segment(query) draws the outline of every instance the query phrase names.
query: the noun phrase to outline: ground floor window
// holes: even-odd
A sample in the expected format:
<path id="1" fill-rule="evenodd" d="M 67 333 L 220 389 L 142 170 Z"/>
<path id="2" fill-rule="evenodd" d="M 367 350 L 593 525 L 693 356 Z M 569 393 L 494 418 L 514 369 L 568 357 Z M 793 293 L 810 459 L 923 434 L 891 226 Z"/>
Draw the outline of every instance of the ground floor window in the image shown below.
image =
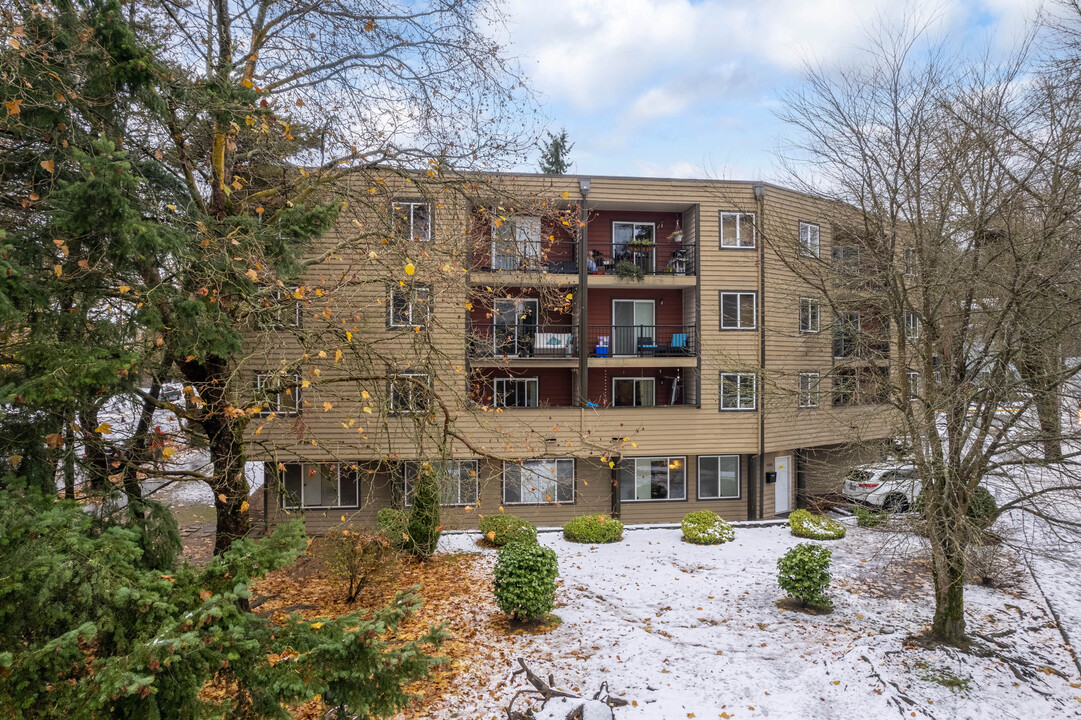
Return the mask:
<path id="1" fill-rule="evenodd" d="M 288 464 L 282 476 L 284 491 L 282 498 L 282 507 L 288 509 L 331 508 L 355 508 L 359 506 L 359 475 L 356 466 L 343 466 L 339 464 Z"/>
<path id="2" fill-rule="evenodd" d="M 537 407 L 539 403 L 539 378 L 495 378 L 494 383 L 494 407 L 511 408 L 522 408 Z"/>
<path id="3" fill-rule="evenodd" d="M 479 493 L 478 460 L 451 460 L 443 464 L 443 471 L 437 474 L 441 491 L 441 505 L 448 506 L 476 504 Z M 403 491 L 404 503 L 407 507 L 412 505 L 413 489 L 420 463 L 410 461 L 405 463 L 403 469 Z"/>
<path id="4" fill-rule="evenodd" d="M 718 455 L 716 456 L 699 456 L 698 461 L 698 499 L 738 499 L 740 495 L 740 455 Z"/>
<path id="5" fill-rule="evenodd" d="M 686 500 L 686 476 L 685 471 L 686 457 L 648 457 L 646 458 L 627 458 L 621 463 L 620 476 L 621 499 L 627 501 L 670 500 Z"/>
<path id="6" fill-rule="evenodd" d="M 655 378 L 614 378 L 613 383 L 613 405 L 617 407 L 655 406 Z"/>
<path id="7" fill-rule="evenodd" d="M 537 459 L 527 460 L 520 463 L 504 463 L 503 498 L 505 504 L 539 504 L 570 503 L 574 502 L 574 460 L 567 458 L 561 459 Z"/>
<path id="8" fill-rule="evenodd" d="M 754 410 L 756 406 L 756 373 L 720 373 L 720 389 L 719 398 L 720 410 Z"/>

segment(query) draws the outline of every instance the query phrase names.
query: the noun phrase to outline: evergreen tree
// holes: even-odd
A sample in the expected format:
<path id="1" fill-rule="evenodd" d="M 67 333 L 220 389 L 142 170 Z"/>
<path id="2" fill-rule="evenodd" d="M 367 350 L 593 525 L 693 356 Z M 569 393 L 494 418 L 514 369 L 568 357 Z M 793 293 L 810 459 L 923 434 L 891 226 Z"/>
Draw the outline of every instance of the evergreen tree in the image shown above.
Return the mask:
<path id="1" fill-rule="evenodd" d="M 417 557 L 427 559 L 435 552 L 442 528 L 440 507 L 441 495 L 438 474 L 429 463 L 420 463 L 413 486 L 412 510 L 409 517 L 408 530 L 409 540 L 406 548 Z"/>
<path id="2" fill-rule="evenodd" d="M 548 141 L 543 145 L 540 163 L 541 173 L 562 175 L 566 173 L 569 168 L 569 154 L 575 144 L 568 142 L 568 137 L 565 129 L 561 129 L 560 134 L 547 133 Z"/>

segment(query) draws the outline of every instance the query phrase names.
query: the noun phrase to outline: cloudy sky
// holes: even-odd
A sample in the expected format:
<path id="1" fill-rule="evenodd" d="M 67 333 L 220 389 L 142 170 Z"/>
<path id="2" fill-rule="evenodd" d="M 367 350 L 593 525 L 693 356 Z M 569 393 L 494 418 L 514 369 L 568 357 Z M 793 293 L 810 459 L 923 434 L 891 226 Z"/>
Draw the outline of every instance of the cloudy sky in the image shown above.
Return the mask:
<path id="1" fill-rule="evenodd" d="M 508 41 L 540 93 L 552 125 L 565 127 L 575 145 L 571 155 L 576 172 L 590 174 L 775 179 L 773 155 L 785 130 L 773 115 L 784 88 L 798 81 L 801 66 L 806 58 L 831 66 L 852 61 L 872 25 L 898 20 L 902 13 L 912 9 L 936 19 L 936 28 L 965 47 L 1007 47 L 1022 34 L 1026 18 L 1033 15 L 1041 0 L 946 0 L 927 2 L 904 0 L 505 0 L 510 16 Z"/>

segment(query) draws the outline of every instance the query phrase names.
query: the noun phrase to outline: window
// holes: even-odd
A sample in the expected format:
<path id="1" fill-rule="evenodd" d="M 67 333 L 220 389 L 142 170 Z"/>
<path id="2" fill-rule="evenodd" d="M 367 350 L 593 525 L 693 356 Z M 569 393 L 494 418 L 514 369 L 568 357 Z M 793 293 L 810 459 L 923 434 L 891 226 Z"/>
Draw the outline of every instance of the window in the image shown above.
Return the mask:
<path id="1" fill-rule="evenodd" d="M 721 248 L 754 248 L 756 239 L 755 232 L 755 213 L 749 213 L 720 211 L 720 241 Z"/>
<path id="2" fill-rule="evenodd" d="M 256 323 L 258 327 L 270 329 L 292 327 L 300 327 L 302 322 L 301 309 L 301 303 L 296 297 L 298 288 L 294 286 L 290 288 L 278 288 L 265 297 L 263 304 L 264 310 L 257 316 Z"/>
<path id="3" fill-rule="evenodd" d="M 392 328 L 413 327 L 426 327 L 430 317 L 431 295 L 430 288 L 422 285 L 397 285 L 388 292 L 388 326 Z"/>
<path id="4" fill-rule="evenodd" d="M 504 463 L 503 499 L 505 504 L 533 504 L 574 503 L 574 459 L 533 459 L 519 463 Z"/>
<path id="5" fill-rule="evenodd" d="M 495 378 L 494 383 L 494 389 L 493 402 L 495 407 L 510 408 L 529 408 L 538 406 L 539 386 L 539 378 Z"/>
<path id="6" fill-rule="evenodd" d="M 720 292 L 721 317 L 720 325 L 721 329 L 754 329 L 756 325 L 756 292 Z"/>
<path id="7" fill-rule="evenodd" d="M 907 382 L 908 386 L 908 392 L 910 397 L 910 401 L 917 401 L 919 398 L 919 372 L 915 371 L 906 371 Z"/>
<path id="8" fill-rule="evenodd" d="M 800 314 L 799 319 L 799 329 L 800 333 L 818 333 L 820 330 L 820 323 L 821 305 L 819 300 L 812 298 L 801 297 L 799 301 Z"/>
<path id="9" fill-rule="evenodd" d="M 854 246 L 835 246 L 832 252 L 833 268 L 836 272 L 849 275 L 858 275 L 860 272 L 860 252 L 858 247 Z"/>
<path id="10" fill-rule="evenodd" d="M 682 457 L 647 457 L 645 458 L 629 458 L 622 461 L 620 469 L 620 485 L 621 499 L 625 501 L 686 500 L 686 480 L 685 471 L 686 459 Z"/>
<path id="11" fill-rule="evenodd" d="M 298 374 L 283 375 L 277 373 L 255 373 L 255 399 L 261 406 L 260 414 L 282 413 L 288 415 L 297 415 L 301 409 L 300 391 L 301 382 Z"/>
<path id="12" fill-rule="evenodd" d="M 836 407 L 850 406 L 857 404 L 857 391 L 858 387 L 857 378 L 855 372 L 850 369 L 843 369 L 837 371 L 832 380 L 832 405 Z"/>
<path id="13" fill-rule="evenodd" d="M 612 242 L 614 253 L 626 252 L 641 249 L 651 249 L 656 240 L 656 230 L 655 223 L 633 222 L 612 222 L 613 236 Z"/>
<path id="14" fill-rule="evenodd" d="M 905 335 L 907 339 L 919 339 L 919 317 L 914 313 L 905 313 Z"/>
<path id="15" fill-rule="evenodd" d="M 620 407 L 646 407 L 655 405 L 655 378 L 614 378 L 613 383 L 613 406 Z"/>
<path id="16" fill-rule="evenodd" d="M 282 497 L 282 505 L 284 509 L 313 508 L 359 508 L 358 472 L 356 466 L 344 467 L 338 464 L 288 464 L 282 474 L 284 489 Z"/>
<path id="17" fill-rule="evenodd" d="M 393 229 L 395 238 L 404 238 L 416 241 L 430 241 L 432 237 L 432 219 L 431 206 L 425 202 L 394 202 L 393 207 Z"/>
<path id="18" fill-rule="evenodd" d="M 799 254 L 803 256 L 818 258 L 820 255 L 820 226 L 816 224 L 804 222 L 799 222 L 799 235 L 800 239 Z"/>
<path id="19" fill-rule="evenodd" d="M 833 329 L 833 358 L 840 359 L 859 356 L 858 344 L 861 326 L 860 313 L 835 313 Z"/>
<path id="20" fill-rule="evenodd" d="M 438 477 L 441 494 L 441 505 L 448 506 L 476 504 L 479 494 L 478 461 L 474 460 L 446 461 Z M 402 467 L 404 504 L 407 508 L 412 505 L 413 487 L 419 466 L 417 462 L 405 462 Z"/>
<path id="21" fill-rule="evenodd" d="M 798 380 L 798 407 L 803 408 L 817 408 L 819 404 L 820 373 L 816 372 L 800 372 Z"/>
<path id="22" fill-rule="evenodd" d="M 918 252 L 917 248 L 905 248 L 903 256 L 904 262 L 904 274 L 910 276 L 916 276 L 918 273 Z"/>
<path id="23" fill-rule="evenodd" d="M 404 414 L 422 412 L 428 410 L 430 381 L 428 374 L 412 372 L 408 372 L 393 375 L 390 383 L 389 402 L 391 413 Z"/>
<path id="24" fill-rule="evenodd" d="M 756 406 L 756 373 L 720 373 L 720 410 L 754 410 Z"/>
<path id="25" fill-rule="evenodd" d="M 539 268 L 542 258 L 542 238 L 540 217 L 517 216 L 505 217 L 493 211 L 492 216 L 492 269 L 505 271 L 534 270 Z"/>
<path id="26" fill-rule="evenodd" d="M 717 456 L 699 456 L 698 461 L 698 499 L 738 499 L 740 495 L 740 457 L 736 455 L 719 455 Z"/>

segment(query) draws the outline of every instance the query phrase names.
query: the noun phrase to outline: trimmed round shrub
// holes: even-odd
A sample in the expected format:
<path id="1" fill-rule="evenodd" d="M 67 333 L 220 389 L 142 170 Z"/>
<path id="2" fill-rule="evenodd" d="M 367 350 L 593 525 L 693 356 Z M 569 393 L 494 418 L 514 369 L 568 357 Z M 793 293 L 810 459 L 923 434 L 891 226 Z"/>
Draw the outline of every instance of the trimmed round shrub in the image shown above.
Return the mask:
<path id="1" fill-rule="evenodd" d="M 709 545 L 726 543 L 732 541 L 735 535 L 734 528 L 712 511 L 706 510 L 701 510 L 688 513 L 681 522 L 681 528 L 684 539 L 691 543 Z"/>
<path id="2" fill-rule="evenodd" d="M 563 527 L 563 532 L 565 539 L 575 542 L 586 543 L 607 543 L 621 541 L 624 527 L 619 520 L 602 514 L 579 516 L 567 522 Z"/>
<path id="3" fill-rule="evenodd" d="M 992 494 L 981 485 L 976 487 L 970 499 L 966 516 L 976 528 L 983 530 L 987 528 L 997 519 L 998 505 Z M 926 504 L 923 490 L 921 489 L 912 506 L 912 510 L 920 515 L 925 517 Z"/>
<path id="4" fill-rule="evenodd" d="M 789 517 L 789 522 L 792 534 L 797 537 L 819 540 L 825 540 L 840 539 L 844 537 L 846 532 L 844 525 L 830 518 L 820 515 L 816 515 L 802 508 L 791 513 Z"/>
<path id="5" fill-rule="evenodd" d="M 853 512 L 857 519 L 857 526 L 864 528 L 877 527 L 887 520 L 887 513 L 883 511 L 873 511 L 857 505 L 853 507 Z"/>
<path id="6" fill-rule="evenodd" d="M 501 547 L 512 542 L 536 542 L 537 531 L 535 526 L 529 522 L 516 516 L 501 513 L 482 517 L 479 522 L 479 529 L 488 541 L 497 547 Z"/>
<path id="7" fill-rule="evenodd" d="M 826 594 L 831 578 L 829 570 L 832 554 L 827 547 L 811 543 L 799 543 L 778 560 L 778 584 L 790 596 L 800 601 L 801 605 L 825 609 L 832 608 L 832 603 Z"/>
<path id="8" fill-rule="evenodd" d="M 554 551 L 535 542 L 516 541 L 507 544 L 499 550 L 497 563 L 494 569 L 494 590 L 497 607 L 514 621 L 520 622 L 544 617 L 553 609 L 558 571 L 557 557 Z"/>
<path id="9" fill-rule="evenodd" d="M 409 540 L 409 514 L 405 511 L 400 509 L 385 507 L 377 510 L 377 528 L 387 539 L 393 548 L 400 550 L 404 549 Z"/>

